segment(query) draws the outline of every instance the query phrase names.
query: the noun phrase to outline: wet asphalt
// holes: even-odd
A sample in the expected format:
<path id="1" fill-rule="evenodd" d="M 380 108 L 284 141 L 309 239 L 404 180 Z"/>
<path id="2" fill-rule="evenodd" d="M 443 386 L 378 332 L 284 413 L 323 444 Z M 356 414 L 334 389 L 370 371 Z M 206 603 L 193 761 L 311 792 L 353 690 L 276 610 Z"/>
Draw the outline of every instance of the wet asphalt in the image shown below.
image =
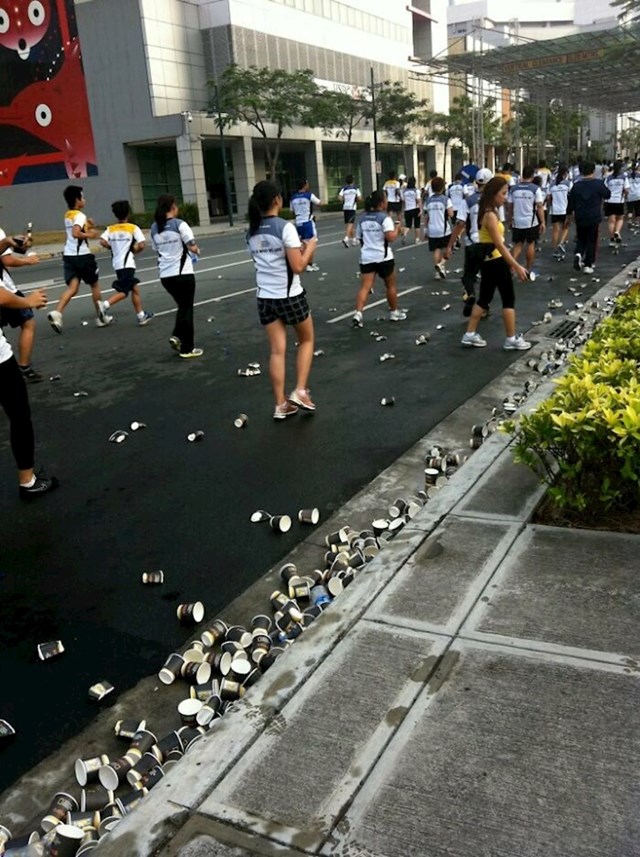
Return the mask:
<path id="1" fill-rule="evenodd" d="M 145 328 L 137 327 L 130 304 L 119 304 L 111 327 L 96 330 L 87 287 L 66 311 L 63 336 L 54 334 L 40 313 L 34 363 L 47 380 L 29 388 L 37 441 L 37 461 L 62 481 L 58 492 L 29 505 L 19 503 L 6 425 L 0 436 L 0 676 L 0 717 L 14 725 L 18 736 L 0 744 L 0 793 L 94 718 L 97 706 L 88 699 L 88 687 L 106 678 L 119 693 L 160 668 L 167 654 L 190 638 L 176 617 L 176 605 L 190 600 L 203 600 L 208 616 L 215 615 L 309 534 L 296 522 L 288 534 L 275 535 L 266 524 L 250 524 L 249 517 L 256 508 L 295 517 L 299 509 L 317 505 L 325 519 L 455 409 L 526 353 L 504 352 L 499 306 L 480 329 L 490 345 L 484 349 L 463 349 L 459 273 L 461 252 L 450 261 L 448 281 L 435 280 L 427 245 L 396 247 L 401 306 L 409 310 L 407 322 L 390 324 L 384 303 L 366 310 L 364 330 L 351 330 L 350 317 L 357 287 L 357 251 L 341 246 L 342 226 L 337 217 L 322 220 L 316 260 L 322 271 L 303 275 L 316 327 L 316 348 L 325 352 L 314 361 L 310 384 L 318 412 L 274 423 L 267 369 L 268 349 L 256 315 L 252 266 L 238 233 L 199 240 L 203 255 L 197 267 L 196 343 L 206 351 L 201 360 L 181 361 L 168 347 L 174 316 L 172 301 L 158 282 L 153 256 L 146 252 L 138 261 L 145 307 L 157 315 Z M 594 277 L 575 274 L 569 261 L 554 262 L 547 242 L 536 260 L 537 281 L 517 286 L 518 328 L 524 332 L 544 313 L 551 298 L 564 302 L 556 318 L 592 293 L 638 254 L 640 240 L 623 236 L 629 243 L 614 257 L 604 244 Z M 61 289 L 61 263 L 55 259 L 14 277 L 21 288 L 47 282 L 52 302 Z M 65 654 L 45 664 L 38 660 L 37 643 L 62 639 Z M 164 587 L 143 586 L 141 573 L 161 569 L 166 573 Z M 263 374 L 249 378 L 237 375 L 250 362 L 260 362 Z M 112 282 L 107 257 L 99 257 L 104 291 Z M 292 387 L 295 336 L 289 337 L 288 372 Z M 130 432 L 122 444 L 107 440 L 119 428 Z M 245 429 L 233 427 L 238 413 L 249 415 Z M 379 282 L 369 304 L 383 300 L 384 288 Z M 188 433 L 203 430 L 203 441 L 190 444 Z M 432 334 L 427 345 L 415 346 L 417 336 Z M 381 397 L 395 397 L 394 407 L 381 407 Z M 129 431 L 132 420 L 146 423 L 146 429 Z M 583 290 L 578 298 L 567 291 L 569 285 Z M 377 342 L 372 331 L 388 339 Z"/>

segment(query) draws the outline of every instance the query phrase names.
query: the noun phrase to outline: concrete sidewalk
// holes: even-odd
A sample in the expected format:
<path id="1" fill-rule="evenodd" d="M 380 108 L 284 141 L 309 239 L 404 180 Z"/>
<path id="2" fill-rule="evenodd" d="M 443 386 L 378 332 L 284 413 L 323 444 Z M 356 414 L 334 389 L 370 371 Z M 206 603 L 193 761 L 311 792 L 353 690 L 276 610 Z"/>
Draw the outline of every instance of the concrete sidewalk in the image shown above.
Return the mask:
<path id="1" fill-rule="evenodd" d="M 399 533 L 245 696 L 97 846 L 99 857 L 251 857 L 255 855 L 340 855 L 344 857 L 629 857 L 640 854 L 638 703 L 640 655 L 640 579 L 637 573 L 638 536 L 531 525 L 530 518 L 544 491 L 527 470 L 513 464 L 509 436 L 494 433 L 438 494 Z M 341 525 L 362 526 L 370 521 L 356 499 L 313 535 L 302 557 L 321 553 L 322 536 Z M 447 443 L 436 436 L 413 450 L 414 469 L 405 460 L 404 485 L 406 496 L 421 486 L 420 460 L 433 442 Z M 545 381 L 526 402 L 527 410 L 551 394 L 553 381 Z M 616 293 L 625 277 L 622 273 L 597 294 L 600 300 Z M 512 381 L 530 377 L 524 358 L 514 367 Z"/>

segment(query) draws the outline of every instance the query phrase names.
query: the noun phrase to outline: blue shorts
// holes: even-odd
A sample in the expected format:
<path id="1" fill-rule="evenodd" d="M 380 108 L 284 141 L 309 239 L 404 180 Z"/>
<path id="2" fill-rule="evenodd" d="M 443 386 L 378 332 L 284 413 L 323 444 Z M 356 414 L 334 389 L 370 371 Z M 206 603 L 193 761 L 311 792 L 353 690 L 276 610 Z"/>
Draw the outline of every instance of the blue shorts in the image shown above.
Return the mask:
<path id="1" fill-rule="evenodd" d="M 115 271 L 117 279 L 113 281 L 112 286 L 116 292 L 128 295 L 140 281 L 135 275 L 135 269 L 131 268 L 126 268 Z"/>
<path id="2" fill-rule="evenodd" d="M 0 327 L 9 326 L 12 328 L 20 327 L 26 321 L 34 317 L 34 313 L 32 309 L 28 308 L 15 308 L 3 307 L 0 311 Z M 24 295 L 20 290 L 15 293 L 20 297 L 24 297 Z"/>
<path id="3" fill-rule="evenodd" d="M 296 227 L 299 236 L 301 240 L 307 240 L 314 237 L 316 233 L 315 228 L 313 221 L 308 221 L 301 224 L 297 224 Z"/>

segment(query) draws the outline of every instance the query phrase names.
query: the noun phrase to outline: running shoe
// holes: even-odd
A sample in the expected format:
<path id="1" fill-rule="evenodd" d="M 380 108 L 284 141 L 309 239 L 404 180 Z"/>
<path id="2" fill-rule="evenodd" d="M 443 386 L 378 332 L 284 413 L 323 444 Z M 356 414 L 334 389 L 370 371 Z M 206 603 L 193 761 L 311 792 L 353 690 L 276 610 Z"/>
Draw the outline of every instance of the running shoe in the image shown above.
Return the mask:
<path id="1" fill-rule="evenodd" d="M 175 336 L 170 336 L 169 341 L 170 347 L 175 351 L 180 352 L 181 346 L 181 342 L 179 338 Z"/>
<path id="2" fill-rule="evenodd" d="M 202 356 L 204 352 L 202 348 L 194 348 L 189 352 L 180 352 L 178 357 L 185 359 L 196 358 Z"/>
<path id="3" fill-rule="evenodd" d="M 578 272 L 582 271 L 583 265 L 582 253 L 576 252 L 574 256 L 574 270 L 578 271 Z"/>
<path id="4" fill-rule="evenodd" d="M 407 316 L 405 312 L 399 309 L 389 311 L 389 320 L 392 322 L 397 322 L 406 320 Z"/>
<path id="5" fill-rule="evenodd" d="M 42 375 L 35 371 L 31 365 L 25 366 L 27 367 L 20 366 L 20 369 L 23 379 L 31 383 L 36 383 L 41 382 L 45 379 Z"/>
<path id="6" fill-rule="evenodd" d="M 94 320 L 97 327 L 102 328 L 110 325 L 114 321 L 114 317 L 109 315 L 104 314 L 103 317 L 98 317 Z"/>
<path id="7" fill-rule="evenodd" d="M 613 239 L 616 244 L 622 243 L 621 242 L 621 237 L 620 233 L 616 231 L 615 233 L 614 231 Z"/>
<path id="8" fill-rule="evenodd" d="M 532 347 L 532 343 L 526 341 L 520 333 L 512 337 L 507 337 L 503 345 L 503 350 L 527 350 Z"/>
<path id="9" fill-rule="evenodd" d="M 446 279 L 446 273 L 445 266 L 443 262 L 442 262 L 435 265 L 436 276 L 443 280 Z"/>
<path id="10" fill-rule="evenodd" d="M 139 319 L 138 320 L 138 324 L 139 326 L 143 326 L 147 324 L 154 316 L 154 313 L 145 311 L 143 317 Z"/>
<path id="11" fill-rule="evenodd" d="M 363 328 L 363 315 L 361 311 L 356 311 L 352 318 L 352 327 L 357 328 Z"/>
<path id="12" fill-rule="evenodd" d="M 309 389 L 304 390 L 295 390 L 288 396 L 288 401 L 307 411 L 315 411 L 316 407 L 309 394 Z"/>
<path id="13" fill-rule="evenodd" d="M 465 332 L 465 333 L 461 341 L 461 344 L 466 347 L 485 347 L 488 343 L 476 332 Z"/>
<path id="14" fill-rule="evenodd" d="M 96 303 L 98 317 L 103 324 L 100 326 L 105 326 L 110 323 L 105 320 L 108 318 L 107 311 L 109 309 L 109 305 L 105 300 L 104 304 L 100 299 Z"/>
<path id="15" fill-rule="evenodd" d="M 590 266 L 586 266 L 583 268 L 583 272 L 589 274 L 595 273 L 594 272 L 594 268 Z"/>
<path id="16" fill-rule="evenodd" d="M 54 331 L 60 334 L 62 333 L 63 321 L 62 313 L 56 310 L 53 310 L 48 313 L 47 318 L 50 324 Z"/>
<path id="17" fill-rule="evenodd" d="M 348 249 L 350 245 L 349 243 L 349 239 L 347 237 L 343 237 L 342 242 L 343 246 Z"/>
<path id="18" fill-rule="evenodd" d="M 292 415 L 296 414 L 298 411 L 298 407 L 290 401 L 285 401 L 285 402 L 275 407 L 273 414 L 273 420 L 283 420 Z"/>
<path id="19" fill-rule="evenodd" d="M 30 502 L 38 498 L 43 495 L 52 491 L 59 487 L 59 481 L 55 476 L 51 477 L 47 477 L 41 470 L 35 480 L 34 484 L 29 487 L 20 485 L 19 490 L 20 498 L 24 501 Z"/>

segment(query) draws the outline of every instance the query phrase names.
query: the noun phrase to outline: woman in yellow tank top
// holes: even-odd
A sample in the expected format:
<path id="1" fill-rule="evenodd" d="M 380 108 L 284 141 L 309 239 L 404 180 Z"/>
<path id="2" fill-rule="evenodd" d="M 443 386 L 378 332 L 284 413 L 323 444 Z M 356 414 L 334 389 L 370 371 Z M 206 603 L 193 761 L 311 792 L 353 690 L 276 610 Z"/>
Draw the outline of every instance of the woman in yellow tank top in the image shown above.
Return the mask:
<path id="1" fill-rule="evenodd" d="M 479 243 L 489 245 L 487 256 L 481 265 L 481 280 L 479 297 L 473 308 L 467 329 L 461 341 L 464 347 L 483 347 L 488 344 L 477 331 L 478 324 L 488 309 L 496 290 L 500 293 L 502 304 L 502 314 L 506 337 L 503 346 L 504 350 L 527 350 L 532 346 L 520 334 L 516 334 L 515 293 L 511 272 L 515 272 L 521 281 L 526 281 L 529 277 L 528 271 L 515 260 L 504 243 L 504 226 L 498 216 L 499 209 L 506 201 L 508 185 L 503 177 L 496 176 L 487 183 L 480 202 L 478 218 L 479 232 Z"/>

